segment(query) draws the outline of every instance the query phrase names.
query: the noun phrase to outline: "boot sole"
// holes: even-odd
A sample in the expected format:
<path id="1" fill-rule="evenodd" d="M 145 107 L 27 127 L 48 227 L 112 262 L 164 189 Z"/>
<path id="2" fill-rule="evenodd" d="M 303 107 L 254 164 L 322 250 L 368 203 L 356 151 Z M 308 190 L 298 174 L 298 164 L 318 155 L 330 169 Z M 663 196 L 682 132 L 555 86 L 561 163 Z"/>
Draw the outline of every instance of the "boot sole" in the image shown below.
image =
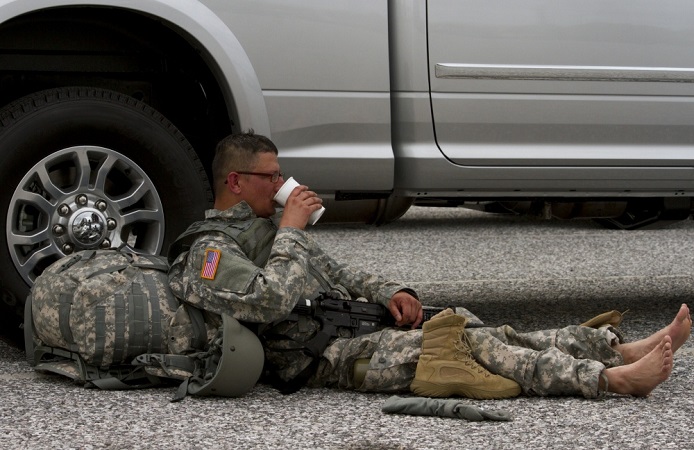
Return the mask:
<path id="1" fill-rule="evenodd" d="M 410 387 L 411 391 L 418 396 L 442 398 L 451 397 L 463 397 L 482 400 L 493 399 L 502 399 L 515 397 L 521 394 L 521 389 L 519 385 L 502 390 L 496 391 L 490 391 L 482 389 L 478 389 L 468 386 L 454 389 L 449 385 L 441 385 L 429 382 L 413 381 Z"/>

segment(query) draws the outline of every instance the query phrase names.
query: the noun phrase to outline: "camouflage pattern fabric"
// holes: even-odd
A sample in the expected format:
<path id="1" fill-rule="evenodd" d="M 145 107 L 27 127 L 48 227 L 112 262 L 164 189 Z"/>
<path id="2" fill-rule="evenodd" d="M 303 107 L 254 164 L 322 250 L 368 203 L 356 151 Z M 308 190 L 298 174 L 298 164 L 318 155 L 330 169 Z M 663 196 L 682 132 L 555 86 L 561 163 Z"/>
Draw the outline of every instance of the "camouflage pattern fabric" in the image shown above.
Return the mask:
<path id="1" fill-rule="evenodd" d="M 128 254 L 115 250 L 86 250 L 60 259 L 51 265 L 37 278 L 31 291 L 33 326 L 36 344 L 68 350 L 79 354 L 87 364 L 106 369 L 112 365 L 129 364 L 133 358 L 143 353 L 167 353 L 169 324 L 179 304 L 169 289 L 165 260 L 155 256 Z"/>
<path id="2" fill-rule="evenodd" d="M 170 285 L 175 294 L 185 302 L 216 314 L 226 313 L 242 321 L 264 324 L 273 323 L 288 314 L 299 299 L 315 297 L 318 292 L 328 292 L 338 298 L 363 298 L 386 306 L 394 293 L 404 289 L 415 292 L 403 285 L 337 263 L 320 249 L 306 232 L 292 228 L 278 229 L 268 261 L 263 268 L 254 266 L 235 242 L 218 232 L 202 236 L 192 245 L 188 254 L 182 254 L 175 260 L 170 273 Z M 528 395 L 582 395 L 589 398 L 597 397 L 598 375 L 605 367 L 622 364 L 621 356 L 610 347 L 604 331 L 575 326 L 562 329 L 519 334 L 509 327 L 493 328 L 474 328 L 467 331 L 475 347 L 474 357 L 491 372 L 516 380 Z M 407 392 L 414 376 L 422 342 L 422 330 L 385 329 L 378 332 L 351 339 L 340 338 L 332 342 L 325 350 L 316 372 L 308 381 L 308 385 L 388 393 Z M 311 363 L 312 358 L 299 351 L 288 351 L 315 333 L 319 325 L 308 317 L 303 322 L 275 322 L 270 330 L 292 339 L 272 341 L 266 349 L 266 357 L 278 370 L 279 377 L 289 381 Z M 191 325 L 180 308 L 172 324 L 170 347 L 185 352 Z M 225 211 L 209 210 L 206 217 L 211 220 L 245 221 L 256 219 L 250 207 L 243 202 Z M 221 255 L 214 280 L 201 278 L 205 262 L 205 254 L 208 249 L 219 250 Z M 369 359 L 365 378 L 361 385 L 356 386 L 353 379 L 354 365 L 358 359 Z"/>
<path id="3" fill-rule="evenodd" d="M 200 236 L 191 246 L 189 251 L 180 255 L 175 259 L 170 271 L 170 286 L 176 296 L 191 305 L 217 315 L 225 313 L 245 323 L 269 324 L 278 321 L 289 314 L 300 299 L 313 298 L 322 292 L 337 298 L 349 299 L 361 297 L 386 306 L 394 293 L 408 287 L 338 263 L 325 253 L 306 232 L 293 228 L 278 229 L 268 260 L 262 268 L 254 265 L 235 241 L 222 233 L 214 232 Z M 272 333 L 285 335 L 296 341 L 281 340 L 271 341 L 266 349 L 266 357 L 278 368 L 278 375 L 285 380 L 293 379 L 312 359 L 299 351 L 289 352 L 284 351 L 309 338 L 319 325 L 308 317 L 303 323 L 280 322 L 267 331 Z M 184 353 L 188 351 L 190 327 L 185 313 L 178 311 L 172 323 L 170 349 L 175 352 Z M 209 210 L 206 214 L 206 220 L 225 220 L 238 223 L 257 219 L 249 206 L 244 201 L 225 211 Z M 206 256 L 208 250 L 218 251 L 220 256 L 213 279 L 202 278 L 202 273 L 207 263 Z M 276 220 L 266 219 L 275 225 Z"/>
<path id="4" fill-rule="evenodd" d="M 421 353 L 422 329 L 405 331 L 397 329 L 385 329 L 380 331 L 350 339 L 339 338 L 325 350 L 316 375 L 308 382 L 311 387 L 335 387 L 370 392 L 392 393 L 409 392 L 409 387 L 414 377 L 418 360 Z M 354 385 L 354 363 L 360 359 L 369 359 L 369 363 L 363 383 L 359 386 Z"/>
<path id="5" fill-rule="evenodd" d="M 503 326 L 498 328 L 474 328 L 465 330 L 473 345 L 473 355 L 477 361 L 491 372 L 515 380 L 519 384 L 526 395 L 548 396 L 553 395 L 581 395 L 587 398 L 599 398 L 598 381 L 600 373 L 607 367 L 624 365 L 623 357 L 611 347 L 607 330 L 590 328 L 582 326 L 571 326 L 556 330 L 548 330 L 525 333 L 518 333 L 509 326 Z"/>
<path id="6" fill-rule="evenodd" d="M 560 329 L 518 333 L 509 326 L 497 328 L 486 327 L 466 329 L 466 333 L 472 342 L 474 358 L 491 372 L 514 380 L 519 383 L 526 395 L 539 396 L 562 395 L 578 395 L 588 398 L 599 398 L 598 377 L 605 368 L 624 364 L 622 356 L 611 347 L 606 331 L 579 326 L 571 326 Z M 388 329 L 353 339 L 339 339 L 326 349 L 317 374 L 308 384 L 312 386 L 333 387 L 385 393 L 407 392 L 414 376 L 418 359 L 421 352 L 422 330 L 407 331 Z M 356 360 L 363 358 L 370 359 L 363 385 L 354 386 L 352 369 Z"/>

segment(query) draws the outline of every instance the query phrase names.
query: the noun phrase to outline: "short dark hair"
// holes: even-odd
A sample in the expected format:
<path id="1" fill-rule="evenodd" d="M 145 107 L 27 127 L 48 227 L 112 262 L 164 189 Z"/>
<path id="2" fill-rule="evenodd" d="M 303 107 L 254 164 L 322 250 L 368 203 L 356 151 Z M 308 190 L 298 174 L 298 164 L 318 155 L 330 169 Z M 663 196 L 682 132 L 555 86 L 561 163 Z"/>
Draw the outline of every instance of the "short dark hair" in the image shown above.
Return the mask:
<path id="1" fill-rule="evenodd" d="M 217 144 L 212 165 L 213 184 L 216 192 L 223 188 L 223 185 L 229 172 L 236 171 L 247 171 L 253 169 L 259 154 L 269 152 L 278 155 L 278 149 L 270 139 L 262 135 L 256 134 L 250 129 L 244 133 L 232 134 L 223 139 Z"/>

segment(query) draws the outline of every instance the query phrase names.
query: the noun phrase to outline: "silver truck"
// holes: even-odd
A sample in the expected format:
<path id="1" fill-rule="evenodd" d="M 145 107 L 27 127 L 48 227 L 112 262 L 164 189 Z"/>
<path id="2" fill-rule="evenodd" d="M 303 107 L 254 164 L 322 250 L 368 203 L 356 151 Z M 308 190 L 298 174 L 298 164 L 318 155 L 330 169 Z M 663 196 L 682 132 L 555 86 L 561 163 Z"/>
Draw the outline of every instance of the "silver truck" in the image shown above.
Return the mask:
<path id="1" fill-rule="evenodd" d="M 3 320 L 20 317 L 28 287 L 48 264 L 78 249 L 128 245 L 142 252 L 159 253 L 211 204 L 209 166 L 216 141 L 232 132 L 250 130 L 269 136 L 279 145 L 283 170 L 319 192 L 329 210 L 321 221 L 357 221 L 378 224 L 398 219 L 412 204 L 473 207 L 487 211 L 565 218 L 584 217 L 627 230 L 690 217 L 694 182 L 694 26 L 694 2 L 683 0 L 523 0 L 0 0 L 0 208 L 6 215 L 0 251 Z"/>

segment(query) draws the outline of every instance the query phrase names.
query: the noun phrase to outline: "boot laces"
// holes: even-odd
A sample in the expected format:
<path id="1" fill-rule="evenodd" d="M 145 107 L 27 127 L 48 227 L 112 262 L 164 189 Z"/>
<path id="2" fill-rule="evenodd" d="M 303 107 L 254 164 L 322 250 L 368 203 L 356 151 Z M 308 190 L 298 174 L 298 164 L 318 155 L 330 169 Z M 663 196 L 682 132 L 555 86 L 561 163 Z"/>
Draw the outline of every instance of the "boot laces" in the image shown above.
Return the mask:
<path id="1" fill-rule="evenodd" d="M 469 338 L 463 328 L 458 334 L 458 339 L 455 340 L 454 345 L 456 349 L 455 357 L 469 367 L 488 378 L 491 374 L 473 358 L 471 349 L 472 347 Z"/>

